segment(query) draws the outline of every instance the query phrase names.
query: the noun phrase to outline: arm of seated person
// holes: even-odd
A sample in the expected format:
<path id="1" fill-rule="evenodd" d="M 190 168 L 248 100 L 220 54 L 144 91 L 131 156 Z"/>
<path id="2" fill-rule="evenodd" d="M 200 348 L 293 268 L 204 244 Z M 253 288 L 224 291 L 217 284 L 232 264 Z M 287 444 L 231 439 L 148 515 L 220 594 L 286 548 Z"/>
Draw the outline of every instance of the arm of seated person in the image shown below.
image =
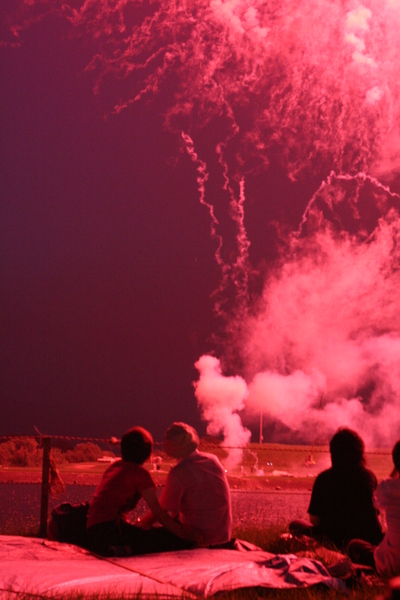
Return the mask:
<path id="1" fill-rule="evenodd" d="M 319 517 L 315 515 L 310 514 L 309 516 L 311 524 L 314 526 L 316 526 L 320 525 L 321 521 L 320 517 Z"/>
<path id="2" fill-rule="evenodd" d="M 183 529 L 181 525 L 172 519 L 172 518 L 161 506 L 157 498 L 154 486 L 142 491 L 142 496 L 150 509 L 150 516 L 148 512 L 140 520 L 140 525 L 145 527 L 149 526 L 156 521 L 158 521 L 165 527 L 174 534 L 179 537 L 186 540 L 193 540 L 193 536 Z"/>
<path id="3" fill-rule="evenodd" d="M 142 517 L 138 518 L 135 524 L 145 529 L 150 527 L 158 520 L 154 515 L 151 510 L 148 510 Z M 165 488 L 164 488 L 159 499 L 159 504 L 174 520 L 178 520 L 178 513 L 170 510 L 166 510 L 164 507 L 163 499 L 165 492 Z"/>
<path id="4" fill-rule="evenodd" d="M 148 510 L 145 514 L 136 520 L 134 524 L 141 527 L 145 529 L 147 529 L 153 525 L 156 521 L 157 520 L 154 516 L 151 510 Z"/>

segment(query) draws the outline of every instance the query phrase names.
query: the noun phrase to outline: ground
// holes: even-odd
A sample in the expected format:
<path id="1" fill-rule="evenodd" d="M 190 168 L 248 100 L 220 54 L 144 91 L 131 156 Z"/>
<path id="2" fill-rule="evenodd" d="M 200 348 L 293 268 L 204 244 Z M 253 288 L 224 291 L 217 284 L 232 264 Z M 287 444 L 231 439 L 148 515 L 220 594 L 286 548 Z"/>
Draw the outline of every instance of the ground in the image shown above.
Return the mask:
<path id="1" fill-rule="evenodd" d="M 311 490 L 314 481 L 314 477 L 266 476 L 261 477 L 253 476 L 243 477 L 228 477 L 228 479 L 231 489 L 253 491 L 268 491 L 273 490 L 292 491 L 306 491 Z M 42 473 L 41 469 L 21 469 L 6 468 L 2 467 L 0 470 L 0 483 L 41 483 L 42 477 Z M 91 473 L 89 468 L 85 464 L 80 470 L 77 464 L 73 472 L 65 472 L 61 471 L 60 475 L 65 484 L 70 485 L 84 485 L 95 486 L 100 480 L 102 471 L 98 471 Z M 156 484 L 160 486 L 164 484 L 167 474 L 166 472 L 156 472 L 150 472 Z"/>

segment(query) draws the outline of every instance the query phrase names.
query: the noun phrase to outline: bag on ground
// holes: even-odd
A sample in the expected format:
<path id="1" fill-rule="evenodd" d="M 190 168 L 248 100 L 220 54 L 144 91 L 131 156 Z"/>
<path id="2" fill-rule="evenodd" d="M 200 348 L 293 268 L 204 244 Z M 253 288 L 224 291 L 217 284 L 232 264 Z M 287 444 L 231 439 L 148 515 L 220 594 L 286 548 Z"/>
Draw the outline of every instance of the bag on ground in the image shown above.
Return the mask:
<path id="1" fill-rule="evenodd" d="M 86 522 L 89 505 L 88 501 L 79 504 L 63 503 L 58 505 L 52 510 L 48 525 L 48 538 L 55 541 L 64 542 L 81 546 L 85 546 L 86 538 Z"/>

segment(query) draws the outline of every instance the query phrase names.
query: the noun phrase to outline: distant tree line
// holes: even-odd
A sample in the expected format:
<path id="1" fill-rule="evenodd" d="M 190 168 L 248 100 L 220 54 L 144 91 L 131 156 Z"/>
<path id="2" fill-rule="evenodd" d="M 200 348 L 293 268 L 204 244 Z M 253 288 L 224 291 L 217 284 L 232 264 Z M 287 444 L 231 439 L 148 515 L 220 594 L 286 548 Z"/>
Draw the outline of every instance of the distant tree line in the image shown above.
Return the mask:
<path id="1" fill-rule="evenodd" d="M 0 443 L 0 466 L 35 467 L 40 466 L 42 462 L 43 451 L 39 443 L 35 438 L 27 437 L 13 437 L 6 441 Z M 64 452 L 59 448 L 53 447 L 51 451 L 51 457 L 57 465 L 64 463 L 94 462 L 105 454 L 112 456 L 113 454 L 109 452 L 104 452 L 98 445 L 91 442 L 78 443 L 75 447 Z"/>

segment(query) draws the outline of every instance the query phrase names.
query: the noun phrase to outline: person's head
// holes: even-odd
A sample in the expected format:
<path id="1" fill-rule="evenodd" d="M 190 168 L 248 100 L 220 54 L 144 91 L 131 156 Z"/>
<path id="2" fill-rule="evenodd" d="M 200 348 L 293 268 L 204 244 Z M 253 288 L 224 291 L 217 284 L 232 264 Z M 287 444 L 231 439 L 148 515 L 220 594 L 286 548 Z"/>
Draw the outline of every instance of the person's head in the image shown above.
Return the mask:
<path id="1" fill-rule="evenodd" d="M 150 433 L 145 429 L 141 427 L 133 427 L 124 434 L 121 439 L 121 454 L 123 460 L 141 465 L 150 457 L 153 449 L 153 439 Z"/>
<path id="2" fill-rule="evenodd" d="M 170 425 L 165 434 L 164 438 L 163 447 L 166 454 L 171 457 L 181 459 L 187 457 L 195 450 L 196 450 L 199 444 L 199 440 L 198 435 L 194 428 L 185 423 L 179 422 L 175 422 Z"/>
<path id="3" fill-rule="evenodd" d="M 392 451 L 392 456 L 394 465 L 397 471 L 400 473 L 400 440 L 398 441 L 397 441 Z"/>
<path id="4" fill-rule="evenodd" d="M 365 467 L 365 455 L 364 457 L 365 446 L 361 437 L 354 431 L 348 428 L 340 428 L 334 435 L 330 442 L 330 450 L 332 466 L 333 468 L 347 470 L 354 468 Z"/>

